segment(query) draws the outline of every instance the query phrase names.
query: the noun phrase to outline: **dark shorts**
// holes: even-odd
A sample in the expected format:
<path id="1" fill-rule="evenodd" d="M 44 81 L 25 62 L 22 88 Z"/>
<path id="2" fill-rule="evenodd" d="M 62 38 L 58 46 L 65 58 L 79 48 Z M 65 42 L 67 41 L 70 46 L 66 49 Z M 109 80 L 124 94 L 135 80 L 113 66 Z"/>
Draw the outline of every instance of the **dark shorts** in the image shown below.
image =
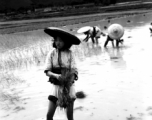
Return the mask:
<path id="1" fill-rule="evenodd" d="M 53 102 L 55 105 L 57 102 L 58 98 L 54 97 L 56 96 L 49 95 L 48 98 L 48 100 Z M 73 101 L 77 100 L 75 99 L 77 98 L 73 98 Z"/>
<path id="2" fill-rule="evenodd" d="M 58 99 L 59 98 L 54 97 L 56 96 L 49 95 L 48 98 L 48 100 L 52 101 L 55 105 L 56 103 Z"/>

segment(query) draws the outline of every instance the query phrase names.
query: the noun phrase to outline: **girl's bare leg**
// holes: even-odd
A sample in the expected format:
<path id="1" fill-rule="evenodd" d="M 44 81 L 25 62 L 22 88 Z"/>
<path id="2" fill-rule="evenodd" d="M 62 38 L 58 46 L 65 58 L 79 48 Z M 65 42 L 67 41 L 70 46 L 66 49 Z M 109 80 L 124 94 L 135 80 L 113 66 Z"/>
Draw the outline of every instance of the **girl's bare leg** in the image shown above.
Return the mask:
<path id="1" fill-rule="evenodd" d="M 73 101 L 70 106 L 67 107 L 66 112 L 68 120 L 74 120 L 73 117 L 73 113 L 74 101 Z"/>
<path id="2" fill-rule="evenodd" d="M 54 103 L 51 101 L 49 101 L 49 106 L 47 116 L 47 120 L 53 120 L 54 112 L 55 114 L 56 107 L 55 103 Z"/>

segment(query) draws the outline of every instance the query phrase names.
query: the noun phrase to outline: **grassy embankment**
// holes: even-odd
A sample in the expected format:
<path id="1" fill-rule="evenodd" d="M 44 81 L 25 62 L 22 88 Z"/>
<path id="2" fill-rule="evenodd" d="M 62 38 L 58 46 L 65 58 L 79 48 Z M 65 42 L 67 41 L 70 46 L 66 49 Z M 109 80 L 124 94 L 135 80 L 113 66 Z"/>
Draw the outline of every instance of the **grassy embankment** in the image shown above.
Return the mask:
<path id="1" fill-rule="evenodd" d="M 75 24 L 104 19 L 110 19 L 116 17 L 115 15 L 104 15 L 107 13 L 111 13 L 127 11 L 137 10 L 152 10 L 152 3 L 131 2 L 129 3 L 123 4 L 119 4 L 103 7 L 104 6 L 99 6 L 83 7 L 75 9 L 74 8 L 61 11 L 57 12 L 45 11 L 37 12 L 24 15 L 25 14 L 20 14 L 13 16 L 7 16 L 7 18 L 1 18 L 0 21 L 2 21 L 2 23 L 0 26 L 0 33 L 2 34 L 6 34 L 10 33 L 28 31 L 33 30 L 42 29 L 49 26 L 55 26 L 57 27 L 62 26 Z M 126 15 L 139 14 L 139 12 L 133 12 L 135 13 L 129 12 L 131 13 L 123 14 L 119 13 L 117 16 L 117 17 Z M 87 16 L 83 16 L 82 18 L 82 15 L 89 15 Z M 12 21 L 19 21 L 17 22 L 10 22 Z M 29 21 L 31 20 L 36 20 L 34 21 Z M 93 15 L 93 14 L 97 14 L 98 15 Z"/>

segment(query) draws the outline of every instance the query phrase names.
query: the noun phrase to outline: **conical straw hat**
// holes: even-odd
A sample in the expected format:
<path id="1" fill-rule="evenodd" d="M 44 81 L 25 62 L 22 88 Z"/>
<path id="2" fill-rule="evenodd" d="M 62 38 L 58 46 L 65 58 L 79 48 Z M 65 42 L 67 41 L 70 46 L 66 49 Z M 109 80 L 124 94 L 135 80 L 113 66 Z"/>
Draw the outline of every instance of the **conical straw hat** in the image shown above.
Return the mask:
<path id="1" fill-rule="evenodd" d="M 113 24 L 109 26 L 108 29 L 108 34 L 110 38 L 115 39 L 120 39 L 124 34 L 124 28 L 119 24 Z"/>
<path id="2" fill-rule="evenodd" d="M 66 42 L 68 42 L 75 45 L 79 45 L 80 43 L 80 39 L 76 36 L 62 29 L 55 27 L 47 27 L 49 28 L 45 28 L 44 31 L 46 33 L 51 36 L 55 38 L 55 37 L 59 36 Z"/>

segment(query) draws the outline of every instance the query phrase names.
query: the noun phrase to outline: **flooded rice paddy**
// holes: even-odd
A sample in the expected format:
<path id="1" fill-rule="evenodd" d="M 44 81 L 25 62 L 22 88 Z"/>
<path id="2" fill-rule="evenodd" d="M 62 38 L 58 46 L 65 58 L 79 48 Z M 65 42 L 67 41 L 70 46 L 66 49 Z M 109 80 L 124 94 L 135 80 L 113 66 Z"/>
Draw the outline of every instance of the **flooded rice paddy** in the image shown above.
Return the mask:
<path id="1" fill-rule="evenodd" d="M 81 100 L 79 99 L 76 100 L 74 110 L 74 116 L 75 120 L 152 120 L 152 94 L 151 96 L 152 88 L 152 55 L 152 39 L 151 34 L 149 29 L 152 18 L 152 14 L 148 13 L 150 14 L 146 14 L 131 16 L 127 16 L 123 18 L 120 18 L 103 21 L 96 21 L 88 23 L 66 26 L 62 27 L 75 33 L 77 29 L 83 26 L 90 25 L 97 25 L 106 33 L 104 27 L 109 25 L 112 23 L 118 23 L 123 25 L 125 29 L 125 33 L 123 37 L 124 41 L 123 45 L 121 45 L 119 49 L 113 48 L 112 47 L 111 43 L 109 43 L 107 48 L 103 47 L 106 37 L 102 36 L 101 37 L 98 45 L 93 45 L 91 42 L 87 43 L 83 43 L 79 46 L 75 46 L 71 49 L 73 49 L 76 57 L 77 65 L 79 72 L 79 78 L 76 84 L 76 88 L 78 91 L 81 90 L 85 92 L 87 96 L 86 98 Z M 45 119 L 47 108 L 48 102 L 47 97 L 49 94 L 50 87 L 47 81 L 47 77 L 43 74 L 43 70 L 41 67 L 40 69 L 34 70 L 32 69 L 28 72 L 25 71 L 22 75 L 24 83 L 16 85 L 16 87 L 12 88 L 11 87 L 6 89 L 1 92 L 1 99 L 0 120 L 34 120 Z M 55 116 L 55 120 L 62 119 L 65 117 L 63 112 L 57 110 Z M 41 30 L 24 33 L 21 34 L 28 35 L 38 34 L 37 35 L 43 34 Z M 80 35 L 76 34 L 83 40 L 84 35 Z"/>

